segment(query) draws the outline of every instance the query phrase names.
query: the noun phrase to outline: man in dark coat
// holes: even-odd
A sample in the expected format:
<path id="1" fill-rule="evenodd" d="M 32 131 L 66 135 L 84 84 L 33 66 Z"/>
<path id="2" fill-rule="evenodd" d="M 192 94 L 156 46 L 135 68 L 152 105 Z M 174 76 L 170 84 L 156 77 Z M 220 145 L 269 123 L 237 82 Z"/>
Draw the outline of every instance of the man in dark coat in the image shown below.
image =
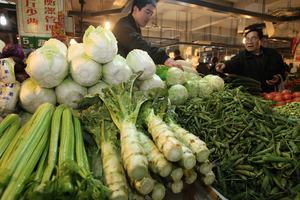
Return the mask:
<path id="1" fill-rule="evenodd" d="M 246 27 L 244 37 L 245 35 L 245 50 L 240 52 L 239 54 L 235 56 L 229 61 L 225 62 L 225 64 L 218 64 L 215 69 L 220 72 L 235 74 L 249 77 L 254 79 L 260 81 L 263 92 L 268 92 L 275 91 L 277 86 L 284 80 L 285 69 L 282 57 L 276 50 L 262 47 L 261 42 L 263 35 L 262 29 L 254 26 L 250 26 L 247 29 Z"/>
<path id="2" fill-rule="evenodd" d="M 134 0 L 133 3 L 131 13 L 127 16 L 120 19 L 116 24 L 113 30 L 113 32 L 118 42 L 118 52 L 121 56 L 126 57 L 128 53 L 134 49 L 140 49 L 146 51 L 150 56 L 156 64 L 163 64 L 172 67 L 181 67 L 181 65 L 177 64 L 174 60 L 169 57 L 164 50 L 153 46 L 144 39 L 141 33 L 141 27 L 145 27 L 150 20 L 155 10 L 156 6 L 156 0 Z"/>

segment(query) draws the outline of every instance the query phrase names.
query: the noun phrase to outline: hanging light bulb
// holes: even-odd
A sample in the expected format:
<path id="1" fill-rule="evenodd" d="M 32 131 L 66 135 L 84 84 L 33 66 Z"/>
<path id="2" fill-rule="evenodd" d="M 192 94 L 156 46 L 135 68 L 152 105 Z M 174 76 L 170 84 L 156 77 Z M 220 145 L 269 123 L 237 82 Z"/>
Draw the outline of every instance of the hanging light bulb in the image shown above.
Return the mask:
<path id="1" fill-rule="evenodd" d="M 5 26 L 7 25 L 7 21 L 6 17 L 2 14 L 0 17 L 0 25 Z"/>
<path id="2" fill-rule="evenodd" d="M 105 23 L 105 28 L 106 30 L 110 30 L 111 26 L 110 21 L 108 19 Z"/>

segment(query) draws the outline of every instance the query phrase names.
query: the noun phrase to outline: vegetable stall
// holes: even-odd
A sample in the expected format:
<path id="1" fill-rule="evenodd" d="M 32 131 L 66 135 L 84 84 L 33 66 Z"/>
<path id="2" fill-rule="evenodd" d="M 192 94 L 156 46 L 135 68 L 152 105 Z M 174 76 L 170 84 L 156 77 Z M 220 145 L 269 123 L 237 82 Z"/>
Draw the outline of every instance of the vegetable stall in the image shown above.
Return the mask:
<path id="1" fill-rule="evenodd" d="M 64 44 L 55 39 L 48 40 L 43 46 L 32 53 L 28 59 L 26 70 L 30 76 L 14 93 L 18 100 L 21 110 L 14 110 L 14 114 L 8 114 L 0 124 L 0 199 L 155 199 L 166 199 L 168 193 L 179 194 L 192 184 L 206 188 L 211 191 L 216 190 L 229 199 L 300 199 L 300 141 L 299 106 L 297 92 L 284 91 L 282 99 L 287 100 L 294 99 L 281 107 L 274 106 L 275 97 L 263 93 L 265 99 L 258 95 L 252 95 L 259 93 L 259 86 L 255 81 L 247 80 L 247 87 L 236 84 L 244 78 L 238 77 L 228 85 L 220 76 L 210 75 L 201 77 L 194 71 L 186 67 L 182 70 L 161 65 L 156 66 L 148 54 L 141 50 L 132 50 L 125 59 L 117 54 L 116 40 L 111 32 L 100 27 L 95 28 L 91 26 L 85 32 L 82 43 L 73 44 L 67 48 Z"/>

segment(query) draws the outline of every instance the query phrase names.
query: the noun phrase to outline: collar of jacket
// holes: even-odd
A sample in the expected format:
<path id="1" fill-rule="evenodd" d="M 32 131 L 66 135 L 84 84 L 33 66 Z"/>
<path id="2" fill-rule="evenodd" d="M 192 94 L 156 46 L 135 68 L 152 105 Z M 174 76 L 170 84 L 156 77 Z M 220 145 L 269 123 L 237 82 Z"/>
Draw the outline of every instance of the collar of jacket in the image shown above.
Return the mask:
<path id="1" fill-rule="evenodd" d="M 140 28 L 136 22 L 132 14 L 130 13 L 128 16 L 129 21 L 130 23 L 138 33 L 141 33 L 141 29 Z"/>
<path id="2" fill-rule="evenodd" d="M 254 57 L 255 56 L 259 56 L 266 55 L 268 53 L 266 49 L 267 48 L 261 47 L 260 50 L 260 54 L 258 55 L 252 53 L 246 50 L 244 51 L 244 55 L 248 58 Z"/>

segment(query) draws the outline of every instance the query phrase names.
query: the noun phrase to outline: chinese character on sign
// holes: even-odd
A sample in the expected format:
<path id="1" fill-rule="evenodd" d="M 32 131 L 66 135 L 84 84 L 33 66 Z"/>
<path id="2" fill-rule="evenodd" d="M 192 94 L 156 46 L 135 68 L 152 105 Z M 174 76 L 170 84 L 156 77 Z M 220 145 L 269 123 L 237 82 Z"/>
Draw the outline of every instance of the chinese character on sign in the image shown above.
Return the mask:
<path id="1" fill-rule="evenodd" d="M 47 6 L 55 6 L 55 2 L 57 1 L 54 0 L 44 0 L 44 4 Z"/>
<path id="2" fill-rule="evenodd" d="M 34 18 L 28 18 L 27 21 L 28 26 L 30 24 L 38 25 L 38 19 Z"/>
<path id="3" fill-rule="evenodd" d="M 55 11 L 55 7 L 45 7 L 45 14 L 48 15 L 46 14 L 51 15 L 55 15 L 56 14 Z"/>
<path id="4" fill-rule="evenodd" d="M 28 16 L 32 16 L 37 14 L 36 4 L 35 0 L 26 0 L 26 14 L 28 14 Z"/>

